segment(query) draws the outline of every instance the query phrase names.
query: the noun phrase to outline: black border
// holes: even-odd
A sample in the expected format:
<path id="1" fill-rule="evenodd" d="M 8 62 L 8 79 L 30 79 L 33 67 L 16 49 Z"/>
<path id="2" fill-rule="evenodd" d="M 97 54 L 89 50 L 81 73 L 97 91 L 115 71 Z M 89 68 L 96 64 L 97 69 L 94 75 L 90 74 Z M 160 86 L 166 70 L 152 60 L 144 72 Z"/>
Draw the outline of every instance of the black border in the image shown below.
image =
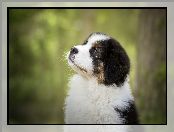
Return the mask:
<path id="1" fill-rule="evenodd" d="M 16 123 L 12 123 L 10 124 L 9 121 L 9 107 L 8 109 L 9 103 L 9 62 L 10 64 L 9 57 L 9 10 L 12 9 L 165 9 L 166 11 L 166 123 L 160 124 L 130 124 L 133 125 L 167 125 L 167 7 L 7 7 L 7 125 L 127 125 L 128 124 L 37 124 L 39 123 L 34 124 L 30 124 L 26 123 L 22 124 Z"/>

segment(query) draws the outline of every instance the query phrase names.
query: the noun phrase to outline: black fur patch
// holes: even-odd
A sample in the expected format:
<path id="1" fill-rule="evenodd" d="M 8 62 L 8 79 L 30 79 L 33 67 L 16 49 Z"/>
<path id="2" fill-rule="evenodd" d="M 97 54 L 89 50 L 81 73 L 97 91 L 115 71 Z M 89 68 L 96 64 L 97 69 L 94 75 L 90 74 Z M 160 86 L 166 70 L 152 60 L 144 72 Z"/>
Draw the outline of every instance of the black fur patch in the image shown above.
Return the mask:
<path id="1" fill-rule="evenodd" d="M 119 108 L 114 108 L 116 112 L 117 111 L 120 115 L 120 118 L 123 118 L 124 120 L 124 124 L 139 124 L 138 116 L 137 113 L 134 102 L 127 102 L 129 103 L 129 107 L 124 110 L 118 109 Z"/>
<path id="2" fill-rule="evenodd" d="M 116 84 L 118 86 L 122 85 L 124 82 L 126 78 L 129 73 L 130 67 L 130 62 L 128 56 L 122 46 L 117 41 L 113 39 L 110 39 L 105 42 L 106 44 L 106 48 L 104 60 L 104 68 L 105 84 L 108 85 Z"/>
<path id="3" fill-rule="evenodd" d="M 104 52 L 104 48 L 102 47 L 100 46 L 102 46 L 102 42 L 101 41 L 97 41 L 99 42 L 95 42 L 97 43 L 95 44 L 94 45 L 90 50 L 89 49 L 90 55 L 92 58 L 93 63 L 94 67 L 94 75 L 96 73 L 97 75 L 100 71 L 99 67 L 100 67 L 102 63 L 103 65 L 103 59 L 104 55 L 103 57 Z"/>
<path id="4" fill-rule="evenodd" d="M 122 47 L 117 41 L 113 39 L 109 39 L 109 40 L 98 41 L 90 50 L 90 56 L 92 57 L 94 68 L 94 74 L 97 73 L 101 72 L 100 69 L 101 64 L 103 64 L 103 77 L 104 75 L 103 83 L 106 85 L 111 85 L 116 84 L 117 86 L 121 86 L 124 82 L 126 78 L 129 73 L 130 67 L 130 62 L 128 56 L 125 51 Z"/>

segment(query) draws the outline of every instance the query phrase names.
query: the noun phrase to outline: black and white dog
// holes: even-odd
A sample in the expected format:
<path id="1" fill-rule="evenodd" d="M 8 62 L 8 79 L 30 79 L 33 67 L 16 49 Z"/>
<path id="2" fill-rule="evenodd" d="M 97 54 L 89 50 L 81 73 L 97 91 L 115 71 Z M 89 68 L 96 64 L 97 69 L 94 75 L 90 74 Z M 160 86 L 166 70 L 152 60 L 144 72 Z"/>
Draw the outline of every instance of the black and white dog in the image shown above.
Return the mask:
<path id="1" fill-rule="evenodd" d="M 130 63 L 129 58 L 125 51 L 118 41 L 107 35 L 102 33 L 92 33 L 83 44 L 75 46 L 71 49 L 67 56 L 68 62 L 71 68 L 77 73 L 71 79 L 69 84 L 70 88 L 66 99 L 65 108 L 65 123 L 70 124 L 138 124 L 138 120 L 133 97 L 130 88 L 129 81 L 129 77 Z"/>

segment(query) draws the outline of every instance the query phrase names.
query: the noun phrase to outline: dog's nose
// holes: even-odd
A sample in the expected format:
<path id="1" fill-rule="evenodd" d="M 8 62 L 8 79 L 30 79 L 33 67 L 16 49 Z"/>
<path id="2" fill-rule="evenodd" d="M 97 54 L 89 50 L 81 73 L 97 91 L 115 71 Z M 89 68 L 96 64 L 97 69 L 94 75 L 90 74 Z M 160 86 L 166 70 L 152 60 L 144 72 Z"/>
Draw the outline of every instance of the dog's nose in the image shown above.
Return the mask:
<path id="1" fill-rule="evenodd" d="M 71 49 L 70 53 L 73 54 L 77 54 L 78 53 L 78 49 L 74 47 L 72 48 Z"/>

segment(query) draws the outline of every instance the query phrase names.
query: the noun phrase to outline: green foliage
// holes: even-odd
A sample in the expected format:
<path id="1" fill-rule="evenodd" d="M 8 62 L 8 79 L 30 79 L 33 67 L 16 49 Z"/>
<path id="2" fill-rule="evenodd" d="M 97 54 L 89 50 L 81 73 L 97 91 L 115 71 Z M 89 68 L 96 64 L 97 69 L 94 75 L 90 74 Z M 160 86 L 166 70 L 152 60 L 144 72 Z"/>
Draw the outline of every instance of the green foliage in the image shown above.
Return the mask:
<path id="1" fill-rule="evenodd" d="M 85 38 L 92 32 L 103 32 L 114 37 L 124 46 L 130 57 L 132 67 L 131 74 L 131 84 L 134 85 L 132 80 L 134 79 L 135 74 L 136 56 L 136 52 L 135 48 L 136 44 L 138 14 L 139 10 L 125 10 L 121 9 L 113 10 L 93 10 L 55 9 L 35 10 L 27 9 L 10 9 L 9 20 L 9 35 L 10 76 L 9 92 L 10 94 L 9 99 L 10 103 L 9 105 L 10 123 L 64 123 L 64 118 L 63 107 L 67 89 L 68 79 L 72 73 L 68 68 L 64 55 L 73 45 L 82 43 Z"/>

